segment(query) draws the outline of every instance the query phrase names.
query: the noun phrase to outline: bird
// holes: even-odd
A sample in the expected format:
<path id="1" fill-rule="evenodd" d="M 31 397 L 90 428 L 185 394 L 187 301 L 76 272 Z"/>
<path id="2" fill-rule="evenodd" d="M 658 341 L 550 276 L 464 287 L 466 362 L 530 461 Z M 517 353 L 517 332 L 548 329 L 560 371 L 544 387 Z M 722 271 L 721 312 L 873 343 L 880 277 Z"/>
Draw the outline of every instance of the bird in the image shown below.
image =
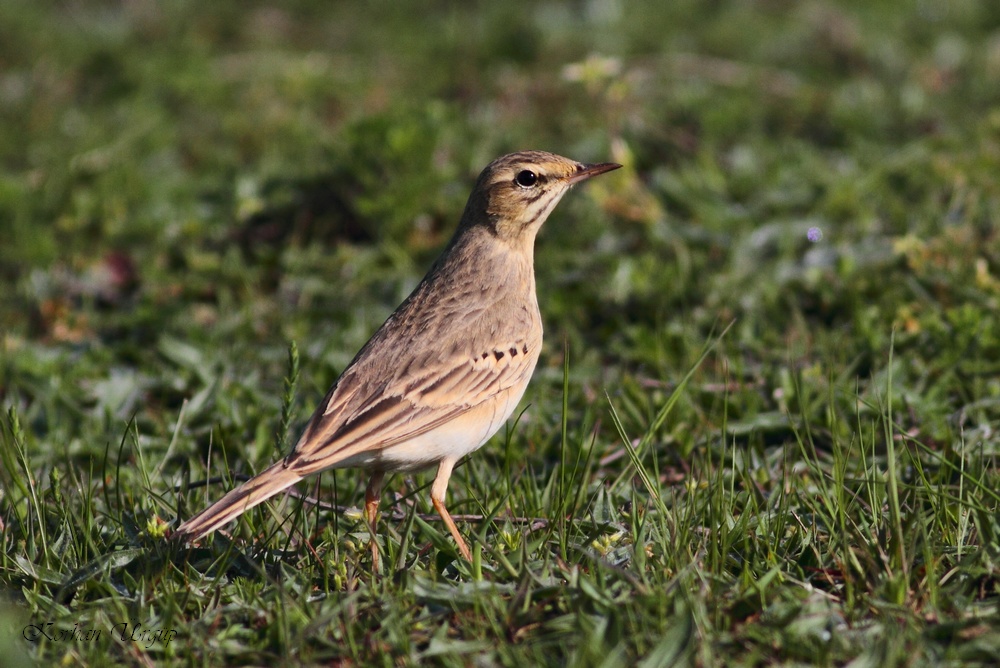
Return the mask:
<path id="1" fill-rule="evenodd" d="M 622 166 L 613 162 L 586 164 L 543 151 L 521 151 L 495 159 L 479 174 L 455 233 L 425 277 L 360 350 L 319 404 L 290 453 L 178 526 L 174 534 L 187 542 L 198 540 L 308 476 L 331 469 L 362 468 L 370 474 L 365 493 L 365 517 L 369 526 L 373 570 L 378 570 L 379 556 L 375 538 L 383 479 L 387 473 L 414 471 L 438 465 L 429 496 L 465 560 L 471 561 L 470 551 L 446 507 L 446 491 L 453 469 L 460 459 L 483 446 L 512 414 L 523 395 L 539 359 L 543 330 L 536 294 L 534 248 L 537 233 L 562 197 L 573 185 Z"/>

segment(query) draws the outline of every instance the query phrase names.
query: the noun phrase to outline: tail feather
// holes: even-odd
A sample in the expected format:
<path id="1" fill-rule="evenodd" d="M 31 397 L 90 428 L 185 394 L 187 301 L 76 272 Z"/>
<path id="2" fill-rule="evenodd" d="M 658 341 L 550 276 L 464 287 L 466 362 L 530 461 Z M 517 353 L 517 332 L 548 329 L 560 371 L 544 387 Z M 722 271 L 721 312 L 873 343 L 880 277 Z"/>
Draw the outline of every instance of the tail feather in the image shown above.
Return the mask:
<path id="1" fill-rule="evenodd" d="M 284 460 L 280 460 L 261 473 L 231 491 L 215 503 L 180 525 L 176 532 L 187 540 L 196 540 L 226 524 L 240 515 L 293 485 L 302 479 L 302 475 L 291 468 L 286 468 Z"/>

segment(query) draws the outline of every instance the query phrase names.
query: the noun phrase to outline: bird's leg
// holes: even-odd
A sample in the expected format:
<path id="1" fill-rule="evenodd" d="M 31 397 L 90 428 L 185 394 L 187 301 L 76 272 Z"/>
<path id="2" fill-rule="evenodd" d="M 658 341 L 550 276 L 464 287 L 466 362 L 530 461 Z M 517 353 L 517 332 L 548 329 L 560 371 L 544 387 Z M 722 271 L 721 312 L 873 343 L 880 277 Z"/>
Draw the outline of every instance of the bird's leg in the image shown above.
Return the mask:
<path id="1" fill-rule="evenodd" d="M 376 471 L 372 473 L 365 491 L 365 515 L 369 525 L 370 531 L 370 547 L 372 555 L 372 568 L 373 572 L 377 572 L 379 567 L 379 554 L 376 536 L 377 519 L 379 510 L 381 489 L 384 476 L 384 471 Z"/>
<path id="2" fill-rule="evenodd" d="M 445 498 L 447 486 L 456 460 L 445 459 L 440 462 L 437 474 L 431 488 L 431 498 L 433 506 L 442 518 L 456 542 L 459 550 L 464 558 L 468 561 L 472 560 L 471 554 L 455 523 L 445 505 Z"/>

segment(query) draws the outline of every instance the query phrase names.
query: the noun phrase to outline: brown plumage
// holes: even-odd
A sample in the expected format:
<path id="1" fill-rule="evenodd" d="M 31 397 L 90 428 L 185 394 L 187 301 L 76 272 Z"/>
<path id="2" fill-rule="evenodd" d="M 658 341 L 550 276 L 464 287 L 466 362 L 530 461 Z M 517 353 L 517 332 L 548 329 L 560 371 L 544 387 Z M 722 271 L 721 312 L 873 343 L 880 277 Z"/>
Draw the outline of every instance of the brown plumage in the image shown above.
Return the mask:
<path id="1" fill-rule="evenodd" d="M 205 535 L 307 476 L 332 468 L 361 467 L 372 472 L 366 493 L 366 513 L 374 531 L 381 482 L 386 472 L 414 470 L 439 464 L 430 495 L 466 560 L 471 556 L 443 501 L 452 469 L 460 458 L 482 446 L 513 412 L 533 373 L 542 344 L 542 326 L 535 293 L 533 250 L 536 233 L 570 185 L 620 166 L 612 163 L 585 165 L 549 153 L 530 151 L 503 156 L 486 167 L 478 179 L 454 237 L 422 282 L 365 344 L 324 398 L 291 453 L 178 527 L 177 533 L 191 541 Z M 372 538 L 374 567 L 378 562 L 377 545 Z"/>

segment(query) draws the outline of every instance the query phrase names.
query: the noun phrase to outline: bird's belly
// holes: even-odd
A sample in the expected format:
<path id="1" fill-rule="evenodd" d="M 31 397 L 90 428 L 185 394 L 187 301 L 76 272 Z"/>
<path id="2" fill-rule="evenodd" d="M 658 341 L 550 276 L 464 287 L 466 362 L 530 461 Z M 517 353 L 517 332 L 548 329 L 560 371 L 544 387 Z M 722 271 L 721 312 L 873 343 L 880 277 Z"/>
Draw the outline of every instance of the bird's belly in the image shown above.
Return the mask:
<path id="1" fill-rule="evenodd" d="M 337 463 L 336 468 L 360 467 L 390 472 L 420 470 L 446 459 L 457 460 L 481 447 L 494 435 L 514 411 L 525 389 L 523 384 L 520 388 L 503 391 L 491 400 L 422 434 L 392 446 L 359 453 Z"/>

